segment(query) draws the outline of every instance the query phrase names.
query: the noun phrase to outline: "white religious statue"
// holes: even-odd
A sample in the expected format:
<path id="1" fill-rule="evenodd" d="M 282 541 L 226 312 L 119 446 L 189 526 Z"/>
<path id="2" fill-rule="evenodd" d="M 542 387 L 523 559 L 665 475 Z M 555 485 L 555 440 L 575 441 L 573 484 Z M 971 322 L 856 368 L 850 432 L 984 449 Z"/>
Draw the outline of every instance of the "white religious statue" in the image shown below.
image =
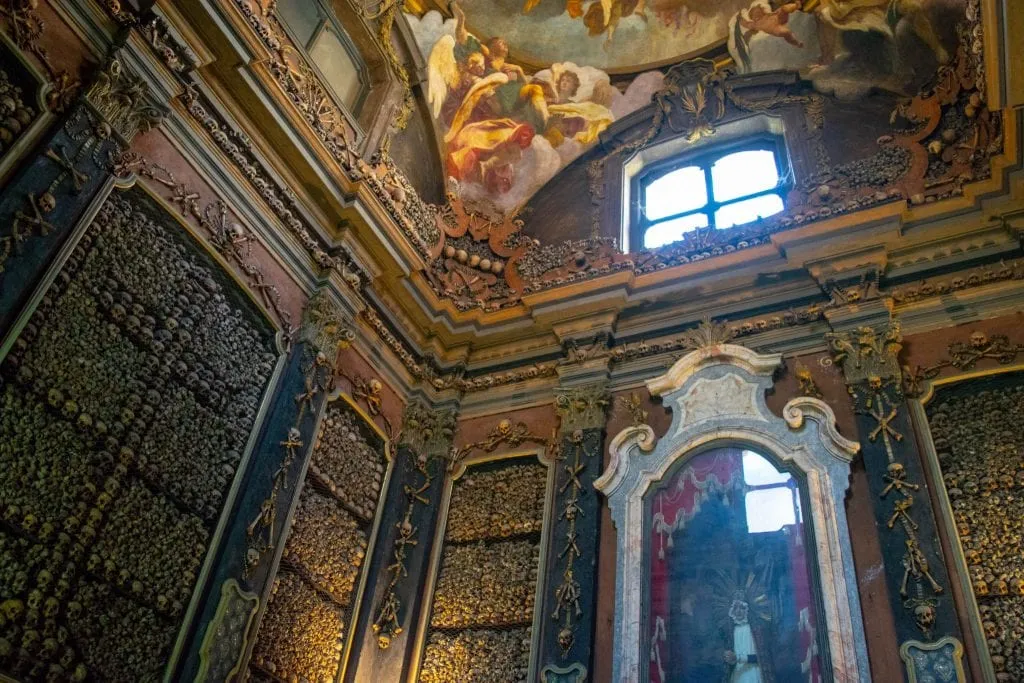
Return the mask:
<path id="1" fill-rule="evenodd" d="M 729 616 L 733 622 L 733 648 L 725 652 L 725 662 L 734 667 L 729 679 L 729 683 L 764 683 L 761 666 L 758 659 L 758 653 L 754 635 L 749 620 L 749 604 L 741 598 L 734 598 L 729 611 Z"/>

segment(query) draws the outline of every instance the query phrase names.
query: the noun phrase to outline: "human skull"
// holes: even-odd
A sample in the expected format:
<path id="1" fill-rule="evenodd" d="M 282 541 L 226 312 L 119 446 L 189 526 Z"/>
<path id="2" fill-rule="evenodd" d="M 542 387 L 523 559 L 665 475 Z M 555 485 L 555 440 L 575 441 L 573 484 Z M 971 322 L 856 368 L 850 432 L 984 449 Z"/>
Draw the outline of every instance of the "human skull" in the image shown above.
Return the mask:
<path id="1" fill-rule="evenodd" d="M 56 206 L 56 198 L 49 192 L 44 192 L 37 198 L 37 205 L 40 211 L 44 214 L 48 214 L 54 210 Z"/>
<path id="2" fill-rule="evenodd" d="M 59 601 L 55 597 L 50 597 L 46 599 L 44 606 L 44 616 L 48 618 L 55 618 L 58 612 L 60 605 Z"/>
<path id="3" fill-rule="evenodd" d="M 41 569 L 37 575 L 37 584 L 40 590 L 45 591 L 47 590 L 53 579 L 51 572 L 46 569 Z"/>
<path id="4" fill-rule="evenodd" d="M 25 611 L 24 603 L 18 599 L 9 599 L 0 604 L 0 611 L 6 619 L 8 623 L 16 622 Z"/>
<path id="5" fill-rule="evenodd" d="M 28 605 L 29 609 L 35 610 L 39 608 L 43 601 L 43 593 L 39 589 L 35 589 L 29 594 L 28 601 Z"/>
<path id="6" fill-rule="evenodd" d="M 989 595 L 989 586 L 985 581 L 981 579 L 974 580 L 973 586 L 975 594 L 982 597 Z"/>
<path id="7" fill-rule="evenodd" d="M 564 653 L 571 649 L 574 643 L 574 635 L 571 629 L 567 627 L 563 627 L 557 634 L 557 642 Z"/>
<path id="8" fill-rule="evenodd" d="M 982 348 L 988 343 L 988 339 L 987 335 L 983 332 L 979 331 L 974 331 L 970 336 L 970 341 L 971 345 L 975 348 Z"/>
<path id="9" fill-rule="evenodd" d="M 927 631 L 931 629 L 935 621 L 935 610 L 933 606 L 929 604 L 920 604 L 914 608 L 914 616 L 915 620 L 921 629 Z"/>
<path id="10" fill-rule="evenodd" d="M 69 400 L 64 403 L 62 410 L 62 413 L 64 417 L 70 420 L 74 420 L 78 413 L 78 405 L 74 400 Z"/>
<path id="11" fill-rule="evenodd" d="M 998 628 L 996 624 L 989 620 L 987 620 L 982 623 L 983 628 L 985 632 L 986 638 L 996 638 L 998 634 Z"/>

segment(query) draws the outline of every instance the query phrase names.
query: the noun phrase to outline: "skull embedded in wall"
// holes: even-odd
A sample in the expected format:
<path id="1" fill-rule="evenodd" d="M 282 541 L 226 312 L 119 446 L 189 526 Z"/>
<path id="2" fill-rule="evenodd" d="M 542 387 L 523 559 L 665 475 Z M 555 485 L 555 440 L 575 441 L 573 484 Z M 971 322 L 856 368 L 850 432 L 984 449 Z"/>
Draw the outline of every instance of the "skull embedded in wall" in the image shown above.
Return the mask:
<path id="1" fill-rule="evenodd" d="M 933 606 L 927 603 L 923 603 L 916 606 L 914 610 L 914 617 L 916 622 L 921 629 L 926 632 L 930 631 L 934 624 L 935 620 L 935 610 Z"/>

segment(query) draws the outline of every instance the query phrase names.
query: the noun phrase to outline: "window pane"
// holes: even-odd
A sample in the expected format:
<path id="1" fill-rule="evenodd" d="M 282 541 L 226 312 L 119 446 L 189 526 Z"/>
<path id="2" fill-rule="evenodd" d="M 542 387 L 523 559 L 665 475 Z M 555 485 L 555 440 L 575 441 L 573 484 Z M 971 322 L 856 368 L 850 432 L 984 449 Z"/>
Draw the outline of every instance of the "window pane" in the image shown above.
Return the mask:
<path id="1" fill-rule="evenodd" d="M 651 227 L 644 234 L 644 248 L 654 248 L 680 240 L 685 233 L 708 225 L 707 215 L 703 213 L 697 213 L 666 221 Z"/>
<path id="2" fill-rule="evenodd" d="M 352 111 L 361 93 L 362 85 L 359 80 L 358 68 L 342 41 L 342 40 L 328 24 L 320 33 L 310 51 L 310 56 L 315 63 L 338 98 Z"/>
<path id="3" fill-rule="evenodd" d="M 295 38 L 303 47 L 307 46 L 321 19 L 320 13 L 315 0 L 279 0 L 277 7 L 280 16 L 285 22 Z"/>
<path id="4" fill-rule="evenodd" d="M 702 208 L 708 201 L 704 170 L 696 165 L 675 170 L 653 181 L 646 186 L 644 194 L 644 213 L 649 221 Z"/>
<path id="5" fill-rule="evenodd" d="M 762 456 L 752 451 L 743 451 L 743 463 L 744 481 L 749 486 L 757 486 L 787 482 L 792 476 L 787 472 L 780 472 L 772 463 Z"/>
<path id="6" fill-rule="evenodd" d="M 723 202 L 773 188 L 778 184 L 779 176 L 774 152 L 767 150 L 749 150 L 728 155 L 715 162 L 711 168 L 713 192 L 716 202 Z"/>
<path id="7" fill-rule="evenodd" d="M 747 200 L 743 200 L 724 206 L 715 213 L 715 224 L 717 228 L 724 228 L 747 223 L 776 214 L 784 209 L 784 204 L 781 196 L 770 194 Z"/>
<path id="8" fill-rule="evenodd" d="M 754 490 L 747 492 L 745 499 L 747 526 L 750 533 L 772 532 L 777 531 L 786 525 L 793 525 L 797 521 L 794 507 L 793 492 L 787 487 L 781 486 L 777 488 Z"/>

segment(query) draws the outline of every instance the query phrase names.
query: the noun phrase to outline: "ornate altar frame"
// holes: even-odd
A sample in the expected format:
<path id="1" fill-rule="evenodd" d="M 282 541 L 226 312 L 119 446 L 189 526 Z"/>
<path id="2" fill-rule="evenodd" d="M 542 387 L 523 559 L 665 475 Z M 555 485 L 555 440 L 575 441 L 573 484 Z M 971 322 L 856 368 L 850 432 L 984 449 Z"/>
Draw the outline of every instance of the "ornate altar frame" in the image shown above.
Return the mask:
<path id="1" fill-rule="evenodd" d="M 738 345 L 716 344 L 693 351 L 677 361 L 667 373 L 646 383 L 652 395 L 660 396 L 673 414 L 671 426 L 659 441 L 649 425 L 630 426 L 618 434 L 610 443 L 610 465 L 594 485 L 606 496 L 618 534 L 613 667 L 612 680 L 640 682 L 647 663 L 644 648 L 647 641 L 643 583 L 645 552 L 644 496 L 652 484 L 662 479 L 676 464 L 718 445 L 748 445 L 781 465 L 797 469 L 806 482 L 809 505 L 806 513 L 811 525 L 823 612 L 822 630 L 826 631 L 833 681 L 867 682 L 871 680 L 848 526 L 843 501 L 848 490 L 850 464 L 860 445 L 838 434 L 832 409 L 820 400 L 802 396 L 786 403 L 781 419 L 766 407 L 765 392 L 773 386 L 772 376 L 781 363 L 781 354 L 762 355 Z"/>

